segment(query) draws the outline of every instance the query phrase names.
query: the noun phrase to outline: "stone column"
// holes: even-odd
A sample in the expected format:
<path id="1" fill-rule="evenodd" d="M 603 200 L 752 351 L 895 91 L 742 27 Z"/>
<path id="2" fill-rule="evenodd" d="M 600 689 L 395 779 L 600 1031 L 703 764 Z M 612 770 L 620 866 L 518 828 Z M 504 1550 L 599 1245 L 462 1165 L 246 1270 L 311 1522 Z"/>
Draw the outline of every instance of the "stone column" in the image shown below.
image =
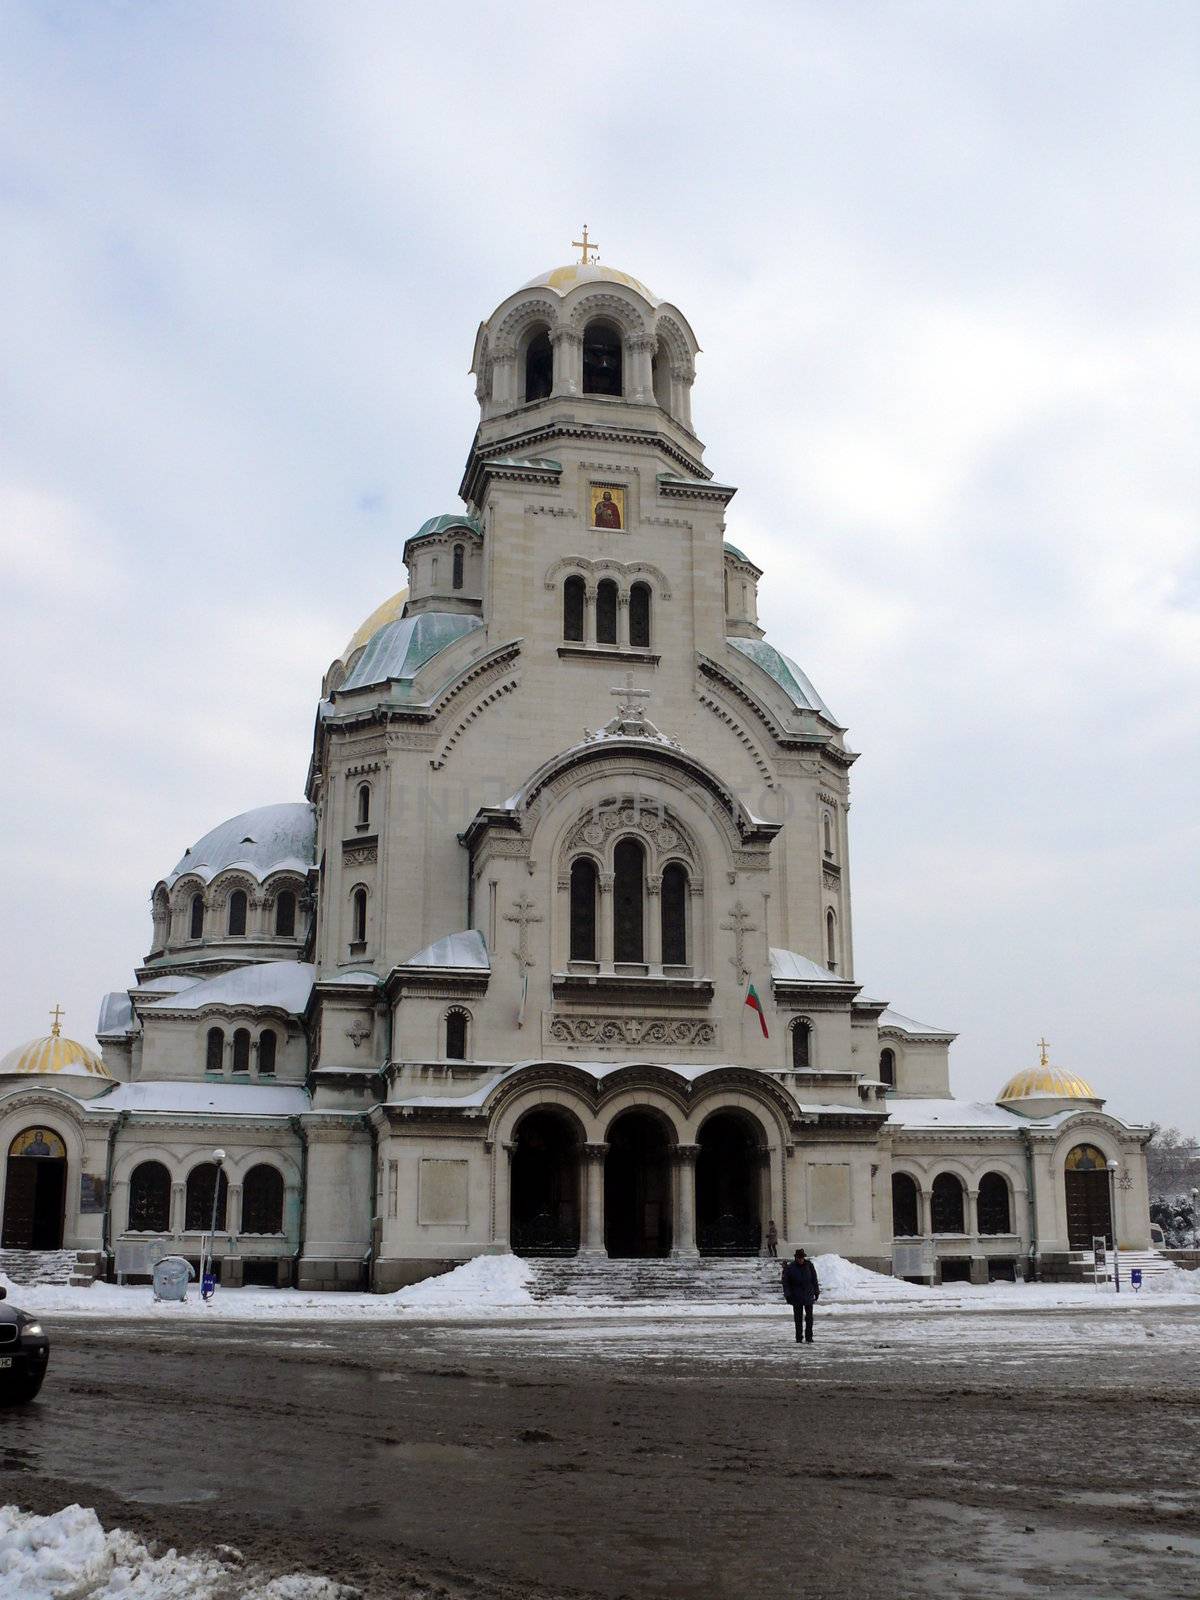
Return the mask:
<path id="1" fill-rule="evenodd" d="M 646 918 L 645 935 L 645 948 L 647 963 L 654 968 L 661 967 L 662 957 L 661 920 L 661 876 L 647 874 L 646 885 L 645 914 Z"/>
<path id="2" fill-rule="evenodd" d="M 768 1221 L 774 1219 L 782 1238 L 783 1230 L 779 1228 L 779 1219 L 774 1208 L 772 1197 L 771 1166 L 771 1152 L 769 1148 L 759 1151 L 760 1181 L 760 1254 L 766 1254 L 766 1230 Z"/>
<path id="3" fill-rule="evenodd" d="M 919 1192 L 918 1211 L 919 1234 L 924 1238 L 931 1238 L 931 1205 L 932 1193 L 930 1189 L 922 1188 Z"/>
<path id="4" fill-rule="evenodd" d="M 609 1146 L 605 1143 L 588 1143 L 581 1147 L 582 1184 L 580 1257 L 600 1258 L 607 1256 L 604 1240 L 604 1161 Z"/>
<path id="5" fill-rule="evenodd" d="M 598 957 L 602 967 L 611 969 L 614 957 L 614 899 L 613 894 L 615 873 L 602 871 L 598 874 L 599 896 L 597 914 L 599 922 L 598 933 Z"/>
<path id="6" fill-rule="evenodd" d="M 511 1170 L 515 1143 L 503 1141 L 493 1153 L 494 1211 L 493 1242 L 501 1253 L 511 1251 Z"/>
<path id="7" fill-rule="evenodd" d="M 186 1206 L 186 1185 L 180 1181 L 171 1185 L 170 1231 L 177 1237 L 183 1233 L 184 1229 Z"/>
<path id="8" fill-rule="evenodd" d="M 673 1153 L 676 1172 L 676 1214 L 674 1220 L 672 1259 L 690 1259 L 698 1257 L 695 1232 L 695 1165 L 699 1150 L 699 1145 L 676 1145 Z"/>
<path id="9" fill-rule="evenodd" d="M 630 598 L 627 591 L 621 590 L 618 594 L 617 639 L 618 646 L 623 649 L 629 648 L 629 610 Z"/>
<path id="10" fill-rule="evenodd" d="M 647 403 L 653 398 L 652 365 L 652 354 L 656 341 L 650 336 L 638 336 L 629 340 L 628 347 L 630 358 L 630 381 L 628 398 L 636 402 Z"/>
<path id="11" fill-rule="evenodd" d="M 686 367 L 673 365 L 671 371 L 673 382 L 673 394 L 676 398 L 677 408 L 676 414 L 678 419 L 690 432 L 693 428 L 691 405 L 691 397 L 692 375 Z"/>
<path id="12" fill-rule="evenodd" d="M 582 388 L 582 336 L 573 330 L 559 329 L 550 334 L 553 353 L 553 395 L 581 393 Z"/>
<path id="13" fill-rule="evenodd" d="M 226 1227 L 225 1232 L 230 1235 L 239 1236 L 242 1231 L 242 1188 L 240 1184 L 228 1185 L 226 1208 Z"/>
<path id="14" fill-rule="evenodd" d="M 596 585 L 588 582 L 585 586 L 584 624 L 584 644 L 593 647 L 596 643 Z"/>
<path id="15" fill-rule="evenodd" d="M 978 1217 L 978 1189 L 968 1189 L 966 1197 L 967 1201 L 966 1214 L 966 1230 L 973 1240 L 979 1236 Z"/>

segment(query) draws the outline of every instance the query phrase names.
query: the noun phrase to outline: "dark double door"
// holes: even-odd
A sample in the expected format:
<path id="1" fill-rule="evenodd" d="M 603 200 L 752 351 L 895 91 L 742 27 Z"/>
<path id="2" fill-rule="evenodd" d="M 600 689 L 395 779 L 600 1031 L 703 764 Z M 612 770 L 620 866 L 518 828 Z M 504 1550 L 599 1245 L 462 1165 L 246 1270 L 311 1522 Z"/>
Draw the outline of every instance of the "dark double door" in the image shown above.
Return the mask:
<path id="1" fill-rule="evenodd" d="M 0 1242 L 4 1248 L 43 1250 L 56 1250 L 62 1248 L 67 1162 L 61 1159 L 20 1156 L 9 1156 L 7 1163 L 3 1224 Z"/>
<path id="2" fill-rule="evenodd" d="M 1102 1168 L 1098 1170 L 1067 1170 L 1065 1174 L 1067 1215 L 1069 1244 L 1072 1250 L 1091 1249 L 1093 1238 L 1103 1236 L 1110 1248 L 1113 1244 L 1110 1198 L 1110 1180 L 1108 1171 Z"/>
<path id="3" fill-rule="evenodd" d="M 664 1125 L 654 1116 L 630 1111 L 617 1118 L 609 1130 L 604 1179 L 605 1191 L 605 1245 L 609 1256 L 623 1258 L 663 1257 L 669 1254 L 672 1242 L 672 1175 L 671 1152 Z"/>

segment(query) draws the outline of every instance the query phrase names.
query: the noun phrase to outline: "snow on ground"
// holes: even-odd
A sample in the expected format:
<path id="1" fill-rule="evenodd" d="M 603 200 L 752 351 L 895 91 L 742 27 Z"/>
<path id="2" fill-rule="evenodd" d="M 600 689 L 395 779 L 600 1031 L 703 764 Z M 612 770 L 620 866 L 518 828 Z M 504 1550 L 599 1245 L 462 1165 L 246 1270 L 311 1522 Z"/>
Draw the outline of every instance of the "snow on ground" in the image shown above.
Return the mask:
<path id="1" fill-rule="evenodd" d="M 243 1563 L 238 1551 L 220 1545 L 213 1554 L 181 1556 L 172 1549 L 156 1556 L 132 1534 L 121 1530 L 105 1531 L 94 1511 L 75 1504 L 47 1517 L 22 1512 L 13 1506 L 0 1506 L 0 1600 L 348 1600 L 356 1592 L 318 1576 L 296 1573 L 274 1578 Z"/>
<path id="2" fill-rule="evenodd" d="M 11 1302 L 27 1311 L 56 1320 L 132 1317 L 165 1321 L 291 1321 L 318 1322 L 411 1320 L 428 1321 L 589 1318 L 628 1319 L 647 1312 L 672 1318 L 774 1316 L 785 1310 L 782 1297 L 739 1304 L 698 1300 L 619 1303 L 561 1298 L 535 1302 L 529 1288 L 534 1273 L 528 1262 L 511 1255 L 480 1255 L 450 1272 L 388 1295 L 219 1287 L 212 1303 L 202 1302 L 194 1285 L 185 1303 L 156 1303 L 148 1286 L 123 1287 L 98 1282 L 87 1288 L 19 1285 L 0 1275 Z M 1125 1282 L 1118 1297 L 1111 1287 L 1088 1284 L 950 1284 L 934 1288 L 916 1285 L 860 1267 L 835 1254 L 816 1256 L 823 1313 L 842 1314 L 979 1310 L 1128 1309 L 1151 1295 L 1156 1306 L 1178 1305 L 1200 1308 L 1200 1271 L 1173 1270 L 1148 1278 L 1139 1294 Z"/>

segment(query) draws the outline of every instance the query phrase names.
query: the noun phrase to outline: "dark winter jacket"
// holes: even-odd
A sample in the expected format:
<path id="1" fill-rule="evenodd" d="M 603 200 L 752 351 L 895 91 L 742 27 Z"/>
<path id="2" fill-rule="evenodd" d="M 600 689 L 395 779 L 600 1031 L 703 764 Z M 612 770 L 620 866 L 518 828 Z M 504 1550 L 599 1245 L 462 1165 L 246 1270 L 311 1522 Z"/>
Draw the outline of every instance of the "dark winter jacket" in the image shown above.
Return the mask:
<path id="1" fill-rule="evenodd" d="M 806 1259 L 799 1263 L 791 1260 L 782 1270 L 782 1286 L 785 1299 L 789 1304 L 813 1305 L 819 1297 L 820 1289 L 815 1268 L 811 1260 Z"/>

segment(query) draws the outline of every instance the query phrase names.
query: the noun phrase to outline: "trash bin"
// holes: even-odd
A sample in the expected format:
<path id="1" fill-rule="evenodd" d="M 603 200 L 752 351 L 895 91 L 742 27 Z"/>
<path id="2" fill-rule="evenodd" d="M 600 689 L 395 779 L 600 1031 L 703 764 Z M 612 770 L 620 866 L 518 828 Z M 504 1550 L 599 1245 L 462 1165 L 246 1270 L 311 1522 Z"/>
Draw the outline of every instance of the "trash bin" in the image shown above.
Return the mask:
<path id="1" fill-rule="evenodd" d="M 185 1301 L 188 1284 L 195 1279 L 195 1271 L 185 1257 L 172 1255 L 161 1259 L 155 1264 L 152 1275 L 154 1298 L 159 1301 Z"/>

